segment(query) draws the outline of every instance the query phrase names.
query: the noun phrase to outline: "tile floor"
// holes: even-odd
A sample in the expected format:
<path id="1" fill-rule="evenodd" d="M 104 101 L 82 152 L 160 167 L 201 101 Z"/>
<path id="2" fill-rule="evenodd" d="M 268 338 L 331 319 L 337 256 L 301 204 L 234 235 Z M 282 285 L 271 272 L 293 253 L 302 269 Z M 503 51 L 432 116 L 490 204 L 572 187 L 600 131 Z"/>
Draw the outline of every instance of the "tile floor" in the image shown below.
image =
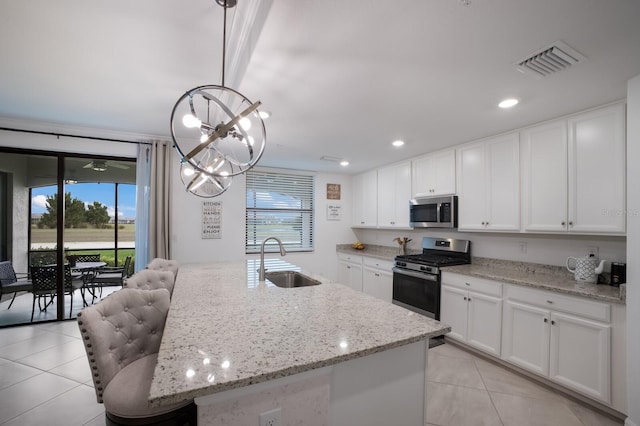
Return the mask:
<path id="1" fill-rule="evenodd" d="M 65 321 L 0 329 L 0 424 L 9 426 L 40 425 L 54 426 L 61 425 L 104 425 L 104 407 L 96 402 L 88 364 L 76 322 Z M 489 425 L 609 426 L 622 424 L 560 395 L 555 392 L 448 343 L 431 349 L 429 353 L 427 424 L 444 426 Z"/>
<path id="2" fill-rule="evenodd" d="M 450 426 L 476 425 L 533 426 L 604 426 L 623 425 L 622 421 L 613 419 L 522 376 L 464 350 L 453 344 L 448 343 L 429 350 L 427 389 L 427 425 Z"/>

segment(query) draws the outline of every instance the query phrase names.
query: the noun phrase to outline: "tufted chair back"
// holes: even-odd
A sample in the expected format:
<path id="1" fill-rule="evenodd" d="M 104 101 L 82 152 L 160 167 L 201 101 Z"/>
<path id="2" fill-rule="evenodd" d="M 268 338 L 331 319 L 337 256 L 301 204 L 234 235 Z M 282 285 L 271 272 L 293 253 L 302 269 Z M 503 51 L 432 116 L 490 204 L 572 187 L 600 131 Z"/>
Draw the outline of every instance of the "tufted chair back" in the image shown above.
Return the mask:
<path id="1" fill-rule="evenodd" d="M 115 375 L 130 363 L 144 357 L 158 352 L 170 303 L 170 295 L 166 289 L 147 290 L 131 289 L 123 289 L 113 293 L 95 305 L 83 309 L 78 315 L 78 323 L 88 357 L 98 403 L 103 403 L 103 391 Z"/>
<path id="2" fill-rule="evenodd" d="M 166 271 L 146 269 L 138 272 L 133 275 L 124 283 L 127 288 L 134 288 L 148 290 L 162 288 L 166 288 L 171 295 L 173 291 L 175 280 L 173 272 L 168 270 Z"/>
<path id="3" fill-rule="evenodd" d="M 174 260 L 170 260 L 161 258 L 155 258 L 147 265 L 146 269 L 155 270 L 166 271 L 168 270 L 172 272 L 174 276 L 174 282 L 177 277 L 179 266 L 178 262 Z"/>

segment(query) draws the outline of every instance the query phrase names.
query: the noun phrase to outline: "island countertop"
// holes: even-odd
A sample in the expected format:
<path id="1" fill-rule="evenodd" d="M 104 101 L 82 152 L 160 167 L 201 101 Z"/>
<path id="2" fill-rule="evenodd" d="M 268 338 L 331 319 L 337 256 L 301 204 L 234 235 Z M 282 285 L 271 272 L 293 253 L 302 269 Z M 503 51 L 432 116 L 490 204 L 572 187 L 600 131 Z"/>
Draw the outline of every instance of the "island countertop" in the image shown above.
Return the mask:
<path id="1" fill-rule="evenodd" d="M 258 260 L 180 266 L 149 395 L 150 404 L 157 406 L 246 386 L 338 363 L 444 334 L 450 331 L 449 326 L 341 285 L 323 280 L 321 285 L 297 288 L 281 288 L 258 282 L 256 271 L 260 264 Z M 301 269 L 276 259 L 270 259 L 267 264 L 268 269 Z"/>

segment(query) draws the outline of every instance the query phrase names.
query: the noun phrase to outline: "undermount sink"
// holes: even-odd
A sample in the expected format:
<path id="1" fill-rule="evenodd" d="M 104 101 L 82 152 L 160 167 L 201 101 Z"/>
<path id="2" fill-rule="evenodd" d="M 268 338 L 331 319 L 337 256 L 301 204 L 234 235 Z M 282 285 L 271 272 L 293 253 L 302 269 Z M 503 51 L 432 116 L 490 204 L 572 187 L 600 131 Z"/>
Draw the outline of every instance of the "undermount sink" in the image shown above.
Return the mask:
<path id="1" fill-rule="evenodd" d="M 277 286 L 284 288 L 289 288 L 310 286 L 322 284 L 321 282 L 296 271 L 274 271 L 274 272 L 265 272 L 265 278 Z"/>

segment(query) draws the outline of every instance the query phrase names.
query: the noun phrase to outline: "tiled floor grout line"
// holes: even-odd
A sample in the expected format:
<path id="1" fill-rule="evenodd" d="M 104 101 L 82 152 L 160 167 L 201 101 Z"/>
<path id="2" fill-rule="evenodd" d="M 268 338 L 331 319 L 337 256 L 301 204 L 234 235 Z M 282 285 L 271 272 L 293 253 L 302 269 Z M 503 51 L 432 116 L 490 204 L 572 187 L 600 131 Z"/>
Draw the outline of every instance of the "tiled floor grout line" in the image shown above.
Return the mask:
<path id="1" fill-rule="evenodd" d="M 472 355 L 472 361 L 476 371 L 480 378 L 483 384 L 486 393 L 490 400 L 494 410 L 501 424 L 504 426 L 504 422 L 500 413 L 496 405 L 491 393 L 488 389 L 485 379 L 480 370 L 477 363 L 478 357 Z"/>

